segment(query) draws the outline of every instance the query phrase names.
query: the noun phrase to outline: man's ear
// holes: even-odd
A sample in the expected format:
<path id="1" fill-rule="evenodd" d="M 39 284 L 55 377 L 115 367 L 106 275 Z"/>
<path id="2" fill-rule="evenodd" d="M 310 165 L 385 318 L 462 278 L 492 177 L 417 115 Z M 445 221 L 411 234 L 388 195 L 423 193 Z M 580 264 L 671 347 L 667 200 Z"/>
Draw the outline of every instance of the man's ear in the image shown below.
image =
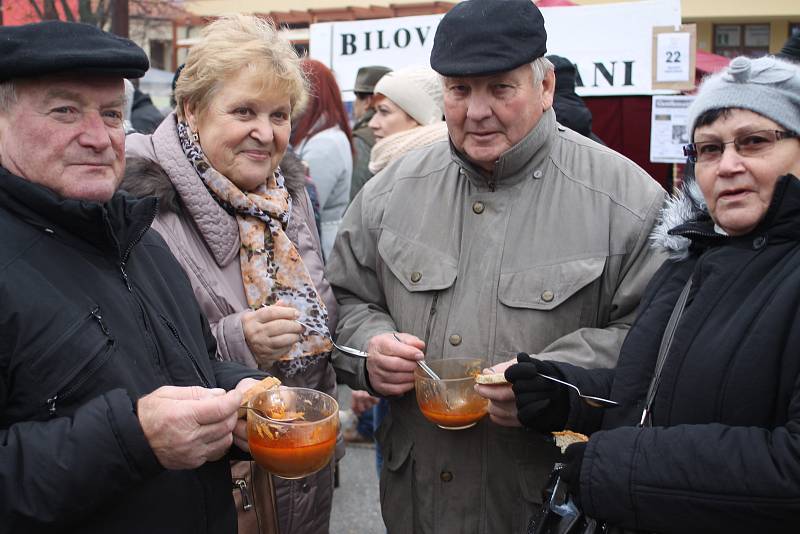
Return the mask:
<path id="1" fill-rule="evenodd" d="M 548 70 L 542 82 L 542 111 L 547 111 L 552 107 L 554 98 L 555 86 L 555 74 L 553 70 Z"/>

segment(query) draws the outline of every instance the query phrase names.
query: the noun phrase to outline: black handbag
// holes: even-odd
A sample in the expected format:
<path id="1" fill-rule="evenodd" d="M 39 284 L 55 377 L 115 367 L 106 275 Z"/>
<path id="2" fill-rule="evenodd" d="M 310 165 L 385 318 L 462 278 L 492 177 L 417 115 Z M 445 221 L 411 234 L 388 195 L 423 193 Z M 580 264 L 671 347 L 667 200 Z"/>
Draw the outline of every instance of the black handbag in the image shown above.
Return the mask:
<path id="1" fill-rule="evenodd" d="M 611 527 L 605 523 L 587 516 L 579 509 L 569 491 L 568 483 L 561 479 L 560 473 L 566 464 L 556 462 L 543 491 L 543 504 L 540 512 L 529 521 L 527 534 L 617 534 L 625 531 L 616 527 Z M 692 284 L 691 276 L 684 286 L 669 319 L 662 338 L 656 363 L 656 367 L 649 387 L 640 421 L 638 427 L 651 426 L 651 411 L 668 351 L 671 345 L 678 322 L 685 308 Z"/>
<path id="2" fill-rule="evenodd" d="M 605 524 L 587 516 L 578 508 L 569 492 L 568 484 L 560 477 L 561 471 L 566 465 L 562 463 L 555 463 L 542 494 L 543 504 L 539 514 L 530 519 L 527 530 L 527 534 L 598 534 L 607 532 Z"/>

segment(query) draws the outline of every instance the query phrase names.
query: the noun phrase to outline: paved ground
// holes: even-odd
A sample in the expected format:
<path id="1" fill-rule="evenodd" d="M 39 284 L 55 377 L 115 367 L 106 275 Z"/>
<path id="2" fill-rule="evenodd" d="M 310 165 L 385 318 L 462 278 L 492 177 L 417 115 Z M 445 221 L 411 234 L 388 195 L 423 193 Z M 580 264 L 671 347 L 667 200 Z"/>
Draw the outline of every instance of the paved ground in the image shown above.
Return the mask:
<path id="1" fill-rule="evenodd" d="M 373 444 L 348 444 L 346 453 L 339 465 L 339 486 L 334 493 L 330 530 L 330 534 L 385 534 L 385 528 L 380 514 L 378 480 L 375 465 L 375 452 Z M 350 407 L 350 390 L 345 386 L 339 385 L 339 398 L 340 408 L 345 409 Z"/>

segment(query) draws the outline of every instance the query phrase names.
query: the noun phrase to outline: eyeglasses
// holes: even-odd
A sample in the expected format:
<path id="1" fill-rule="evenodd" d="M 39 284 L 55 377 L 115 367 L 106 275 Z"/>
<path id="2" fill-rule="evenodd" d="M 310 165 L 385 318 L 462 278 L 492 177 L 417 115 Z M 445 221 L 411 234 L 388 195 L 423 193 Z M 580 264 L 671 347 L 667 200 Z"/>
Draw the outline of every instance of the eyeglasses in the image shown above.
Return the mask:
<path id="1" fill-rule="evenodd" d="M 772 149 L 776 142 L 785 139 L 797 138 L 798 134 L 791 132 L 772 130 L 762 130 L 741 135 L 728 142 L 712 141 L 689 144 L 683 147 L 685 156 L 692 162 L 704 164 L 717 162 L 723 156 L 725 145 L 733 144 L 737 152 L 743 157 L 758 157 Z"/>

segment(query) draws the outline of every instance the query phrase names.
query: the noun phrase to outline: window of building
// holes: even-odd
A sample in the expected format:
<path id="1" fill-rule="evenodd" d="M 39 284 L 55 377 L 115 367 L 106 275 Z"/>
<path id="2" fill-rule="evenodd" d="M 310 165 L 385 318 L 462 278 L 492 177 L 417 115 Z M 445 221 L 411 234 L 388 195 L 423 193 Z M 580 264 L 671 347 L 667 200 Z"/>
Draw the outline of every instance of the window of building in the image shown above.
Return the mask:
<path id="1" fill-rule="evenodd" d="M 166 70 L 167 59 L 166 56 L 168 45 L 167 41 L 157 40 L 151 40 L 149 42 L 150 53 L 149 55 L 151 68 Z"/>
<path id="2" fill-rule="evenodd" d="M 742 55 L 753 57 L 763 56 L 769 53 L 770 35 L 770 24 L 719 24 L 714 26 L 714 52 L 731 58 Z"/>

